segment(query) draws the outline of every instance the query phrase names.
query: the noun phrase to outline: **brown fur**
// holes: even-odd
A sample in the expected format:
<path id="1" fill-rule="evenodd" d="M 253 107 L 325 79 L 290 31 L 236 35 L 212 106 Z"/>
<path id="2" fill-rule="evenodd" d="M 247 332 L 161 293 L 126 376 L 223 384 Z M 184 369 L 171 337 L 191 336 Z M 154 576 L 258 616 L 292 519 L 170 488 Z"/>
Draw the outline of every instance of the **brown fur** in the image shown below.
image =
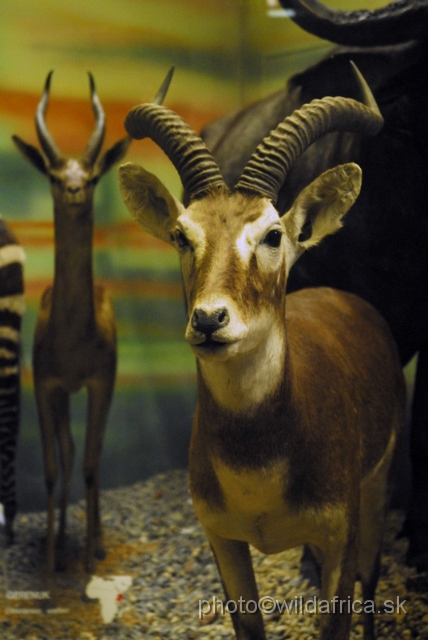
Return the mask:
<path id="1" fill-rule="evenodd" d="M 84 474 L 87 491 L 87 541 L 85 561 L 88 572 L 93 570 L 95 556 L 101 559 L 104 555 L 98 501 L 99 458 L 105 426 L 113 392 L 116 367 L 116 333 L 113 307 L 104 289 L 93 284 L 92 267 L 92 212 L 88 207 L 86 211 L 55 202 L 55 238 L 56 244 L 54 284 L 43 296 L 35 332 L 33 352 L 34 383 L 44 450 L 46 482 L 48 494 L 48 528 L 47 559 L 49 574 L 54 569 L 54 512 L 55 490 L 58 474 L 56 459 L 56 440 L 58 440 L 63 477 L 62 486 L 60 524 L 57 543 L 57 566 L 62 568 L 65 539 L 68 490 L 74 455 L 74 447 L 70 428 L 69 395 L 87 387 L 89 403 L 84 465 Z"/>
<path id="2" fill-rule="evenodd" d="M 169 217 L 149 205 L 145 188 L 167 203 L 170 197 L 162 184 L 136 165 L 125 165 L 120 170 L 121 187 L 126 203 L 143 228 L 173 243 L 180 251 L 189 319 L 186 335 L 196 354 L 198 375 L 198 401 L 193 424 L 189 460 L 190 487 L 195 510 L 211 544 L 228 599 L 238 602 L 259 601 L 248 544 L 270 554 L 301 544 L 310 544 L 322 564 L 321 599 L 330 601 L 352 599 L 357 569 L 362 577 L 364 599 L 374 600 L 384 519 L 388 501 L 394 447 L 404 420 L 405 386 L 398 355 L 387 324 L 371 306 L 355 296 L 330 289 L 310 289 L 285 297 L 286 273 L 307 246 L 299 237 L 308 215 L 312 217 L 318 240 L 341 227 L 341 219 L 358 195 L 362 175 L 357 165 L 347 165 L 325 172 L 305 189 L 282 220 L 266 198 L 223 193 L 192 203 L 186 210 L 175 203 L 168 205 Z M 260 613 L 232 613 L 237 640 L 264 640 L 263 618 Z M 349 637 L 351 614 L 322 615 L 321 640 L 344 640 Z M 365 615 L 365 640 L 374 638 L 373 617 Z M 280 233 L 280 243 L 269 241 L 272 231 Z"/>
<path id="3" fill-rule="evenodd" d="M 253 473 L 266 475 L 279 464 L 283 505 L 282 510 L 298 521 L 308 514 L 341 507 L 346 515 L 348 531 L 340 580 L 335 595 L 344 600 L 352 596 L 357 567 L 359 494 L 361 481 L 379 462 L 388 445 L 392 428 L 398 432 L 404 421 L 405 392 L 399 359 L 386 324 L 373 308 L 355 296 L 326 289 L 318 289 L 292 294 L 287 298 L 287 355 L 283 381 L 276 393 L 249 413 L 237 415 L 221 408 L 209 392 L 202 377 L 198 376 L 199 398 L 192 433 L 189 463 L 191 492 L 197 514 L 206 530 L 219 562 L 218 536 L 222 536 L 224 517 L 229 523 L 240 517 L 235 511 L 229 492 L 232 487 L 222 484 L 214 469 L 220 462 L 235 473 L 235 479 Z M 289 533 L 284 525 L 280 550 L 303 544 L 320 545 L 318 526 L 315 518 L 313 525 L 300 532 L 294 528 Z M 348 638 L 349 622 L 337 619 L 324 622 L 321 638 Z M 233 616 L 237 638 L 261 638 L 265 636 L 250 630 L 250 616 Z M 371 575 L 363 581 L 365 599 L 374 599 L 373 577 L 377 569 L 373 566 Z M 231 537 L 257 545 L 258 537 L 246 539 L 238 524 Z M 262 526 L 268 501 L 255 515 L 254 526 Z M 242 593 L 229 591 L 227 597 L 236 598 Z M 372 622 L 365 620 L 366 629 L 372 629 Z M 260 550 L 270 552 L 268 543 Z M 257 592 L 252 592 L 252 599 L 257 600 Z"/>

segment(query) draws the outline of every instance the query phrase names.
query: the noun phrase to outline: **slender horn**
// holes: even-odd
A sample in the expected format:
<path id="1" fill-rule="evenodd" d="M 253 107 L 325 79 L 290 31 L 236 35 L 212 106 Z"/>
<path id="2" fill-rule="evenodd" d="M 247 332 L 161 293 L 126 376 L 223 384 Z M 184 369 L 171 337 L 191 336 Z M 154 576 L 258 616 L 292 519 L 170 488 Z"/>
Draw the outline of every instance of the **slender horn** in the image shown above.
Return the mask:
<path id="1" fill-rule="evenodd" d="M 175 68 L 173 65 L 168 72 L 163 82 L 154 99 L 152 103 L 161 105 L 163 102 L 170 85 L 174 72 Z"/>
<path id="2" fill-rule="evenodd" d="M 87 146 L 82 156 L 82 161 L 86 163 L 89 166 L 94 165 L 100 152 L 104 140 L 106 125 L 106 120 L 104 111 L 96 92 L 95 83 L 92 74 L 88 71 L 92 107 L 95 118 L 95 127 Z"/>
<path id="3" fill-rule="evenodd" d="M 155 141 L 166 154 L 177 169 L 185 190 L 191 199 L 200 198 L 213 188 L 226 186 L 215 161 L 200 137 L 174 112 L 161 105 L 151 103 L 147 103 L 135 107 L 129 112 L 125 120 L 125 129 L 132 138 L 139 139 L 148 137 Z"/>
<path id="4" fill-rule="evenodd" d="M 353 46 L 376 46 L 396 44 L 425 38 L 428 27 L 428 0 L 397 0 L 382 8 L 372 11 L 365 10 L 355 11 L 345 11 L 328 8 L 316 0 L 280 0 L 281 5 L 288 11 L 291 19 L 303 29 L 319 37 L 338 44 Z"/>
<path id="5" fill-rule="evenodd" d="M 313 143 L 325 134 L 335 131 L 345 131 L 370 135 L 378 134 L 383 125 L 383 120 L 373 96 L 367 84 L 355 65 L 351 63 L 360 85 L 366 104 L 342 97 L 326 97 L 320 100 L 314 100 L 295 111 L 281 123 L 259 145 L 249 160 L 235 189 L 268 197 L 275 205 L 278 194 L 287 174 L 298 157 Z"/>
<path id="6" fill-rule="evenodd" d="M 35 124 L 38 137 L 41 146 L 50 164 L 54 166 L 59 164 L 62 159 L 62 155 L 58 149 L 54 141 L 47 128 L 45 121 L 45 116 L 49 102 L 50 84 L 53 71 L 50 71 L 47 76 L 44 87 L 43 93 L 36 109 L 35 118 Z"/>

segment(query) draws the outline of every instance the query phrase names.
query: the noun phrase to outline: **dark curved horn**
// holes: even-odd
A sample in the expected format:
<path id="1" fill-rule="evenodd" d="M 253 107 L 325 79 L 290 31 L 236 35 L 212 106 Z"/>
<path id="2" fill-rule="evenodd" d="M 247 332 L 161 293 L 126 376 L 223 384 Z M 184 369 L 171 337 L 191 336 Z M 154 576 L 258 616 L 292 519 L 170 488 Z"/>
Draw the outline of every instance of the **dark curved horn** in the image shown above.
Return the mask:
<path id="1" fill-rule="evenodd" d="M 177 114 L 163 106 L 151 103 L 135 106 L 128 114 L 125 121 L 125 129 L 132 138 L 139 139 L 148 137 L 155 141 L 166 154 L 177 169 L 184 187 L 190 198 L 199 198 L 206 194 L 213 187 L 223 187 L 225 183 L 218 167 L 212 156 L 201 139 Z"/>
<path id="2" fill-rule="evenodd" d="M 82 161 L 89 166 L 93 166 L 95 163 L 101 150 L 104 139 L 106 126 L 106 121 L 104 111 L 100 101 L 96 93 L 95 84 L 92 74 L 88 72 L 90 84 L 90 88 L 92 107 L 95 118 L 95 127 L 87 146 L 82 156 Z"/>
<path id="3" fill-rule="evenodd" d="M 35 124 L 38 137 L 41 146 L 50 164 L 54 166 L 59 164 L 62 159 L 62 155 L 55 144 L 47 128 L 45 121 L 45 116 L 49 102 L 49 97 L 51 78 L 54 71 L 50 71 L 46 79 L 42 96 L 36 109 L 35 118 Z"/>
<path id="4" fill-rule="evenodd" d="M 280 0 L 281 5 L 288 10 L 291 19 L 303 29 L 319 37 L 338 44 L 353 46 L 376 46 L 396 44 L 412 40 L 425 39 L 428 28 L 428 0 L 411 0 L 407 1 L 399 0 L 391 3 L 386 7 L 372 11 L 363 10 L 357 11 L 345 11 L 328 8 L 316 0 Z"/>
<path id="5" fill-rule="evenodd" d="M 235 189 L 239 191 L 249 192 L 268 197 L 275 205 L 278 194 L 287 174 L 298 157 L 314 142 L 327 133 L 335 131 L 345 131 L 373 135 L 379 132 L 383 125 L 383 119 L 369 88 L 357 68 L 353 65 L 354 70 L 360 83 L 366 104 L 342 97 L 327 97 L 320 100 L 314 100 L 304 105 L 281 123 L 260 144 L 250 158 Z"/>

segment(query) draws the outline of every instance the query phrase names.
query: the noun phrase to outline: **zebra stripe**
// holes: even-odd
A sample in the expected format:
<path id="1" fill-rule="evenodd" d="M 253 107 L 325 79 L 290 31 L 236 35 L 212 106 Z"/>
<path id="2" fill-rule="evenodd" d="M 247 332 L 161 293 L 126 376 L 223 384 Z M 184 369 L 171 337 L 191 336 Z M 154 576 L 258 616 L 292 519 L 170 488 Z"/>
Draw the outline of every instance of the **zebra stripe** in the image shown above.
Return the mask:
<path id="1" fill-rule="evenodd" d="M 17 344 L 20 342 L 20 334 L 19 330 L 13 329 L 9 327 L 1 327 L 0 325 L 0 339 L 5 338 Z"/>
<path id="2" fill-rule="evenodd" d="M 4 361 L 16 359 L 16 353 L 6 347 L 2 346 L 0 346 L 0 361 L 2 360 Z"/>
<path id="3" fill-rule="evenodd" d="M 12 527 L 17 508 L 16 499 L 16 474 L 15 467 L 16 449 L 19 426 L 20 408 L 20 338 L 21 320 L 25 307 L 23 292 L 23 277 L 22 268 L 25 258 L 24 250 L 17 244 L 12 243 L 13 237 L 2 219 L 0 219 L 0 266 L 0 504 L 4 521 L 7 541 L 11 543 L 13 536 L 13 531 Z"/>
<path id="4" fill-rule="evenodd" d="M 25 253 L 21 246 L 14 244 L 10 244 L 0 248 L 0 269 L 8 265 L 15 263 L 20 263 L 22 266 L 25 261 Z"/>
<path id="5" fill-rule="evenodd" d="M 8 311 L 11 313 L 19 315 L 21 317 L 25 310 L 25 302 L 23 294 L 16 294 L 0 298 L 0 312 Z"/>

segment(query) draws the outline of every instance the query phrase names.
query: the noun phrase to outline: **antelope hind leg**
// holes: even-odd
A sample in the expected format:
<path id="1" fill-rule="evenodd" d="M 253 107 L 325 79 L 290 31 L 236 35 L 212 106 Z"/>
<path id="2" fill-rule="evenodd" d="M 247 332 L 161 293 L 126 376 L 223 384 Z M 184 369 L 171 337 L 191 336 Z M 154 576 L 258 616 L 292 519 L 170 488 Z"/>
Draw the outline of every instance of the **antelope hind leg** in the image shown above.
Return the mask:
<path id="1" fill-rule="evenodd" d="M 404 535 L 409 536 L 409 548 L 407 554 L 407 563 L 411 566 L 415 566 L 418 571 L 428 571 L 428 475 L 427 471 L 428 465 L 428 426 L 427 422 L 428 410 L 428 346 L 419 351 L 414 390 L 410 430 L 412 477 L 412 492 L 409 512 L 404 528 Z"/>
<path id="2" fill-rule="evenodd" d="M 391 437 L 385 454 L 373 471 L 363 481 L 361 487 L 360 514 L 360 541 L 358 571 L 362 583 L 363 597 L 368 606 L 364 607 L 363 613 L 364 631 L 364 640 L 373 640 L 375 636 L 374 629 L 374 619 L 372 611 L 375 601 L 375 595 L 380 569 L 380 556 L 386 516 L 391 492 L 391 472 L 397 437 L 395 431 Z"/>

